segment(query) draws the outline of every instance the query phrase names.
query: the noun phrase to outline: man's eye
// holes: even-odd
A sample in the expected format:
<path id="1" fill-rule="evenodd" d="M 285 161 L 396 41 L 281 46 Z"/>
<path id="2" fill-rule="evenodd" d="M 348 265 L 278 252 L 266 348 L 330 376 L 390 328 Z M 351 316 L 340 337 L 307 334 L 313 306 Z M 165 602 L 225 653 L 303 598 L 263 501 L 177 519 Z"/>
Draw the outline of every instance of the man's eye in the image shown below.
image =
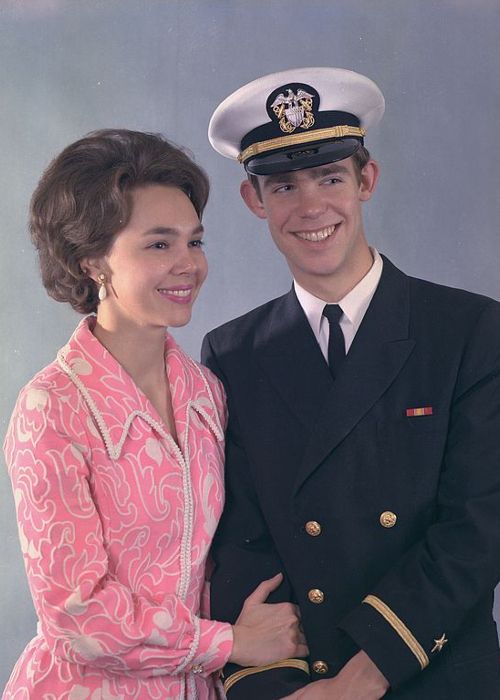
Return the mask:
<path id="1" fill-rule="evenodd" d="M 324 182 L 324 184 L 334 184 L 339 183 L 342 181 L 337 177 L 328 177 Z"/>
<path id="2" fill-rule="evenodd" d="M 198 239 L 190 242 L 191 247 L 198 248 L 202 248 L 205 244 L 205 243 L 202 239 Z"/>
<path id="3" fill-rule="evenodd" d="M 157 249 L 162 250 L 168 248 L 168 244 L 164 241 L 159 241 L 154 243 L 150 246 L 149 247 L 153 249 Z"/>

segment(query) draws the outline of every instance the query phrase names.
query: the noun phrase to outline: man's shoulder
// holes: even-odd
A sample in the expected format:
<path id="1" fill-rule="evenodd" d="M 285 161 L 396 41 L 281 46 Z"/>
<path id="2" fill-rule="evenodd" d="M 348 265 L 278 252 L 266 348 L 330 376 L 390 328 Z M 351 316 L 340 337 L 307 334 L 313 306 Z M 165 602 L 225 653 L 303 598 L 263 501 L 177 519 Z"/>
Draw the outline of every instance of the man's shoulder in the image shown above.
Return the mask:
<path id="1" fill-rule="evenodd" d="M 450 317 L 455 316 L 463 322 L 468 318 L 473 319 L 485 309 L 494 316 L 500 316 L 500 302 L 483 294 L 439 283 L 403 273 L 384 257 L 384 264 L 387 272 L 390 276 L 397 274 L 407 278 L 412 309 L 420 309 L 431 316 L 442 316 L 443 313 Z"/>
<path id="2" fill-rule="evenodd" d="M 413 307 L 418 306 L 431 316 L 445 314 L 450 320 L 454 318 L 461 323 L 474 322 L 483 312 L 492 318 L 496 318 L 500 323 L 500 302 L 485 295 L 460 288 L 445 285 L 409 276 L 412 303 Z"/>
<path id="3" fill-rule="evenodd" d="M 431 295 L 444 300 L 463 301 L 464 303 L 484 305 L 489 303 L 500 304 L 497 300 L 482 294 L 468 290 L 459 287 L 455 287 L 416 277 L 408 276 L 410 283 L 415 289 L 424 291 Z"/>
<path id="4" fill-rule="evenodd" d="M 217 327 L 209 332 L 206 337 L 211 344 L 226 348 L 230 346 L 241 346 L 248 342 L 252 342 L 259 330 L 266 326 L 272 314 L 276 312 L 277 308 L 286 300 L 290 292 L 288 292 L 261 305 Z"/>

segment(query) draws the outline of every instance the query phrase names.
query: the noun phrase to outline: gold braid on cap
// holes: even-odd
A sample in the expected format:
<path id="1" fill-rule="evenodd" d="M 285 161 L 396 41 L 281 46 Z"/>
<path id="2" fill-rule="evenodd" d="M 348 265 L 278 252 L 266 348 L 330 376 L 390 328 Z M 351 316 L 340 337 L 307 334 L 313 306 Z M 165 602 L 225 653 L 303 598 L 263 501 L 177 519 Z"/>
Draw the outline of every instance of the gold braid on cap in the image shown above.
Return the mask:
<path id="1" fill-rule="evenodd" d="M 271 150 L 280 149 L 299 144 L 306 144 L 322 140 L 334 138 L 355 137 L 364 137 L 366 132 L 363 128 L 353 126 L 341 125 L 333 127 L 320 129 L 310 132 L 302 133 L 279 137 L 252 144 L 239 154 L 238 159 L 240 163 L 245 161 L 252 157 L 256 156 Z"/>

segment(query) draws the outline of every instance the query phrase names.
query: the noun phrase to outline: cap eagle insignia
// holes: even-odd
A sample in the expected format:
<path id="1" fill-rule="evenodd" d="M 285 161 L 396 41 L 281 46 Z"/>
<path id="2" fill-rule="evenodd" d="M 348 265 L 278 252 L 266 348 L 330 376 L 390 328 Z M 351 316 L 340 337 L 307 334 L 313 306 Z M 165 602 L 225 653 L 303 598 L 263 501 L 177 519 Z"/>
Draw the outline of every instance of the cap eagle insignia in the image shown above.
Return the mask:
<path id="1" fill-rule="evenodd" d="M 294 93 L 290 88 L 286 88 L 286 94 L 280 93 L 275 99 L 271 107 L 279 122 L 280 129 L 286 133 L 291 133 L 297 128 L 309 129 L 315 122 L 312 111 L 313 99 L 313 95 L 300 88 Z"/>

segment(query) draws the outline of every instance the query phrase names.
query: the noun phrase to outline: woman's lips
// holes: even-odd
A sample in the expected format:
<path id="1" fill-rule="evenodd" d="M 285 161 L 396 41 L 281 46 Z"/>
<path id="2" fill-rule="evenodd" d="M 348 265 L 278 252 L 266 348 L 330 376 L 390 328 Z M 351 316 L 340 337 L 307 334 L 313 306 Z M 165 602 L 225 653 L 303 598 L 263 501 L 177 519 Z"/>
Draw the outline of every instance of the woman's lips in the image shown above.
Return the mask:
<path id="1" fill-rule="evenodd" d="M 175 288 L 158 288 L 157 290 L 160 295 L 176 303 L 185 304 L 190 303 L 192 300 L 193 287 L 177 287 Z"/>

